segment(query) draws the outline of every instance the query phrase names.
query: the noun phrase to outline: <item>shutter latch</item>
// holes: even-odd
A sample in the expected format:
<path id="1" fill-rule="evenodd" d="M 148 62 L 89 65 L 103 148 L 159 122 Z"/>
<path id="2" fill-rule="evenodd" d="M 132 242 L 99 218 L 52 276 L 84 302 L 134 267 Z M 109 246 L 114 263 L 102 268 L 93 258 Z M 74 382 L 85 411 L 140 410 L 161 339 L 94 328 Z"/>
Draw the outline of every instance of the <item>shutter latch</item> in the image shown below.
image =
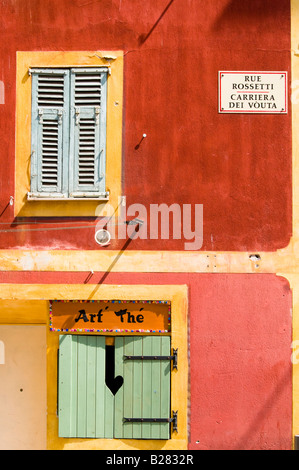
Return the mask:
<path id="1" fill-rule="evenodd" d="M 123 418 L 124 423 L 172 423 L 173 427 L 172 428 L 173 432 L 178 432 L 178 428 L 177 421 L 178 411 L 172 411 L 172 418 Z"/>
<path id="2" fill-rule="evenodd" d="M 61 125 L 62 124 L 62 120 L 63 112 L 60 108 L 58 111 L 58 125 Z"/>
<path id="3" fill-rule="evenodd" d="M 42 124 L 43 122 L 43 109 L 39 108 L 38 111 L 39 123 Z"/>
<path id="4" fill-rule="evenodd" d="M 80 108 L 76 107 L 75 112 L 75 124 L 78 125 L 79 125 L 80 113 Z"/>
<path id="5" fill-rule="evenodd" d="M 173 369 L 178 369 L 178 349 L 173 349 L 173 355 L 169 356 L 134 356 L 124 355 L 124 360 L 169 360 L 173 361 Z"/>
<path id="6" fill-rule="evenodd" d="M 96 107 L 95 108 L 95 125 L 98 125 L 99 123 L 100 107 L 98 106 Z"/>

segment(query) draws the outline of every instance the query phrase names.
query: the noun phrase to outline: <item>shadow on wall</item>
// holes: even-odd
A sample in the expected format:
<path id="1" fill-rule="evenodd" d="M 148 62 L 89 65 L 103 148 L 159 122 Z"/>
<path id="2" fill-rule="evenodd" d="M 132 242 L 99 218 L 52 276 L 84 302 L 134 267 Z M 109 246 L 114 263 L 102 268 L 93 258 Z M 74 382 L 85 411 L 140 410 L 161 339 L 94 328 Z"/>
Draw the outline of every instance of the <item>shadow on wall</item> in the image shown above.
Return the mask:
<path id="1" fill-rule="evenodd" d="M 289 0 L 230 0 L 224 8 L 222 12 L 214 24 L 214 29 L 217 30 L 224 28 L 232 24 L 240 24 L 244 25 L 243 21 L 247 20 L 249 22 L 256 21 L 261 23 L 275 17 L 278 19 L 287 15 L 290 20 L 290 4 Z"/>
<path id="2" fill-rule="evenodd" d="M 150 30 L 145 34 L 140 35 L 139 38 L 139 45 L 142 45 L 149 37 L 158 25 L 174 1 L 175 0 L 170 0 L 166 7 L 161 14 Z"/>

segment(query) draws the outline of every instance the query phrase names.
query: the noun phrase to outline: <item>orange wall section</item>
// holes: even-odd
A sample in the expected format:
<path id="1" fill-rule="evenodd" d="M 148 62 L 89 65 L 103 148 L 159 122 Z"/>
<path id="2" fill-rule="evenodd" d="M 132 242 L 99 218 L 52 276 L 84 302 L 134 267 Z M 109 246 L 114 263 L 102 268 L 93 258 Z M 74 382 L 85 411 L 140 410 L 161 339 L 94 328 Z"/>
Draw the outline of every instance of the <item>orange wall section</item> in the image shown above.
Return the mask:
<path id="1" fill-rule="evenodd" d="M 93 227 L 79 230 L 28 231 L 33 221 L 36 229 L 51 221 L 61 225 L 61 219 L 14 219 L 14 207 L 7 204 L 14 193 L 15 157 L 16 51 L 50 51 L 121 50 L 124 54 L 124 91 L 122 192 L 127 198 L 127 205 L 141 203 L 149 210 L 150 204 L 204 204 L 203 250 L 232 251 L 271 251 L 287 246 L 291 236 L 291 111 L 285 116 L 218 115 L 218 70 L 282 70 L 290 72 L 290 6 L 288 0 L 251 0 L 216 0 L 211 3 L 195 0 L 160 0 L 145 6 L 136 0 L 128 3 L 115 0 L 85 3 L 81 0 L 18 0 L 2 3 L 0 9 L 5 39 L 0 46 L 0 79 L 4 84 L 4 103 L 0 105 L 0 136 L 2 144 L 0 151 L 0 223 L 22 222 L 18 232 L 0 233 L 0 249 L 20 247 L 31 249 L 96 249 Z M 127 250 L 184 250 L 184 240 L 136 240 L 127 246 Z M 114 241 L 107 249 L 121 249 L 124 241 Z M 93 221 L 80 217 L 78 221 L 89 224 Z M 148 136 L 138 145 L 144 133 Z"/>

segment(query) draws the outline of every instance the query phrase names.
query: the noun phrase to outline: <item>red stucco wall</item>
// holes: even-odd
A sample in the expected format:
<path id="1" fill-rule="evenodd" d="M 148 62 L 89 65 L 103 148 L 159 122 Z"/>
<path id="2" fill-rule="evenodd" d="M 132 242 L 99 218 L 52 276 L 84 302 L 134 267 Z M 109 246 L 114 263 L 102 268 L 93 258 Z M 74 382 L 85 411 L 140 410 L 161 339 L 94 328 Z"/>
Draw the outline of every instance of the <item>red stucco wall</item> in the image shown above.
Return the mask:
<path id="1" fill-rule="evenodd" d="M 127 204 L 142 203 L 148 209 L 150 204 L 204 204 L 204 229 L 202 250 L 271 250 L 287 246 L 291 233 L 291 113 L 285 116 L 243 115 L 219 115 L 217 111 L 218 82 L 217 77 L 218 70 L 284 70 L 290 72 L 290 6 L 288 0 L 215 0 L 208 2 L 201 0 L 157 0 L 149 2 L 112 0 L 4 0 L 0 6 L 2 40 L 0 46 L 0 77 L 5 87 L 4 104 L 0 104 L 0 223 L 13 222 L 13 206 L 7 206 L 10 196 L 14 194 L 16 50 L 123 50 L 125 55 L 124 85 L 125 97 L 123 132 L 123 193 L 127 198 Z M 76 231 L 27 232 L 24 225 L 22 233 L 0 233 L 0 248 L 23 246 L 30 248 L 39 247 L 96 249 L 92 229 Z M 127 248 L 154 250 L 184 249 L 184 240 L 135 240 Z M 113 242 L 109 248 L 120 248 L 123 242 Z M 148 135 L 137 148 L 143 133 Z"/>
<path id="2" fill-rule="evenodd" d="M 206 276 L 198 278 L 197 288 L 191 298 L 191 411 L 191 449 L 240 450 L 250 450 L 259 449 L 266 450 L 291 449 L 292 397 L 291 379 L 292 375 L 291 360 L 291 292 L 285 279 L 272 276 L 248 276 Z"/>
<path id="3" fill-rule="evenodd" d="M 286 279 L 272 275 L 154 274 L 111 274 L 96 273 L 90 278 L 87 273 L 34 273 L 0 273 L 0 282 L 11 283 L 22 283 L 43 283 L 82 284 L 86 281 L 93 284 L 110 283 L 119 285 L 124 284 L 187 284 L 189 291 L 189 326 L 190 368 L 189 419 L 190 437 L 189 448 L 201 450 L 230 450 L 261 449 L 268 450 L 291 449 L 292 437 L 292 390 L 291 347 L 292 335 L 291 316 L 292 298 L 290 289 Z M 179 367 L 185 366 L 179 363 Z"/>

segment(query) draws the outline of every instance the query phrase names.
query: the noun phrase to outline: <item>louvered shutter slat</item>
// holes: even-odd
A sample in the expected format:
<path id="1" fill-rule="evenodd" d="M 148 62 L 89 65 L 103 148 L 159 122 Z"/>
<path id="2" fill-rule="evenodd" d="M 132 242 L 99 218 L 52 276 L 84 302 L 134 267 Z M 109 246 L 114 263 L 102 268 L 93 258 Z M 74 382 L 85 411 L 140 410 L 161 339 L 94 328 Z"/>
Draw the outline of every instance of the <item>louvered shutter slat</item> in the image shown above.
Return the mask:
<path id="1" fill-rule="evenodd" d="M 75 76 L 75 106 L 101 106 L 101 75 L 102 74 L 98 73 L 94 75 L 83 74 L 85 75 L 77 74 Z"/>
<path id="2" fill-rule="evenodd" d="M 55 106 L 63 107 L 64 103 L 64 75 L 48 75 L 38 75 L 38 106 L 44 106 L 57 107 Z"/>
<path id="3" fill-rule="evenodd" d="M 53 125 L 51 127 L 51 132 L 49 135 L 47 128 L 48 121 L 44 120 L 42 130 L 42 151 L 41 174 L 41 186 L 53 186 L 57 191 L 59 183 L 58 179 L 59 177 L 58 167 L 59 161 L 59 137 L 58 120 L 55 121 L 55 129 Z M 50 161 L 55 165 L 50 168 L 50 167 L 46 164 Z"/>
<path id="4" fill-rule="evenodd" d="M 95 129 L 95 120 L 83 119 L 80 120 L 79 139 L 79 144 L 78 167 L 78 186 L 87 185 L 94 186 L 95 179 L 96 163 L 96 144 L 95 140 L 96 136 Z"/>

